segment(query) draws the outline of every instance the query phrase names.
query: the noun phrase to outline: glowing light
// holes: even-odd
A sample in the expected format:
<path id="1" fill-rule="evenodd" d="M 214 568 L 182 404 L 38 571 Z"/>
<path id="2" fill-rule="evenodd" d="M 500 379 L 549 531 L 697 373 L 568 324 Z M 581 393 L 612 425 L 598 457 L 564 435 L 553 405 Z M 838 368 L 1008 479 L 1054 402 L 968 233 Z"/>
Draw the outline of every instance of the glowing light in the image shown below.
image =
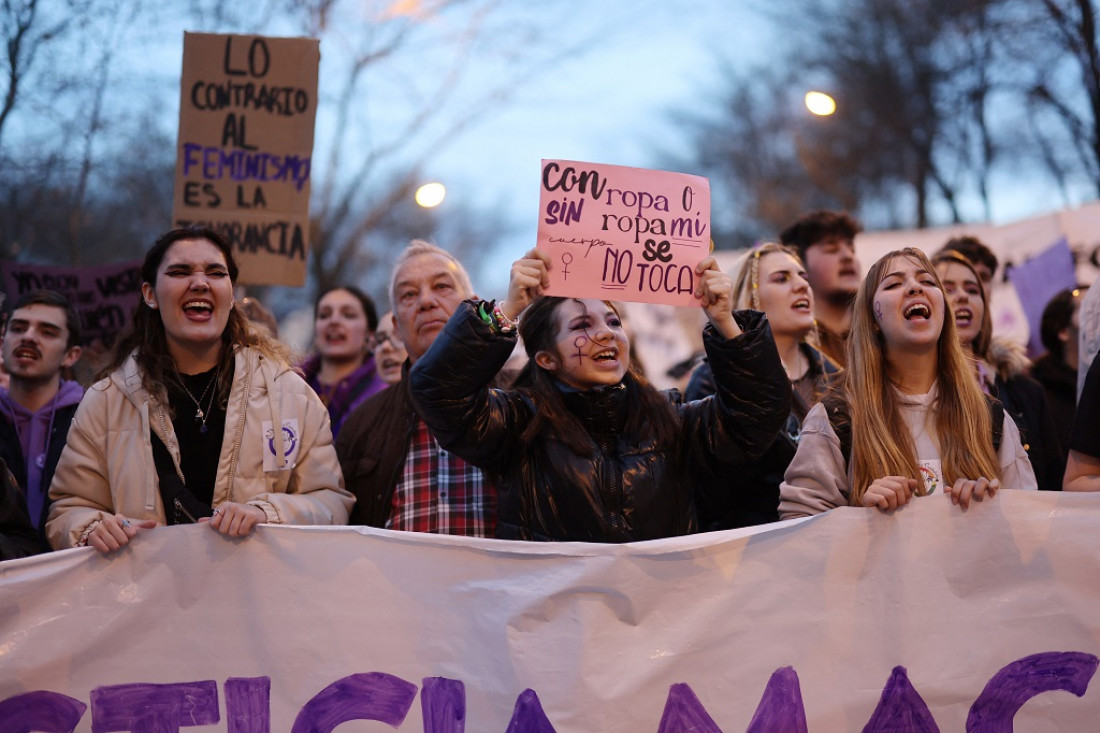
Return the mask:
<path id="1" fill-rule="evenodd" d="M 836 110 L 837 105 L 834 99 L 827 94 L 816 91 L 811 91 L 806 93 L 805 98 L 805 104 L 807 108 L 812 114 L 820 116 L 827 116 L 833 114 Z"/>
<path id="2" fill-rule="evenodd" d="M 425 184 L 419 187 L 415 194 L 415 200 L 418 205 L 425 208 L 431 208 L 437 206 L 444 200 L 446 194 L 446 190 L 442 183 L 433 182 Z"/>

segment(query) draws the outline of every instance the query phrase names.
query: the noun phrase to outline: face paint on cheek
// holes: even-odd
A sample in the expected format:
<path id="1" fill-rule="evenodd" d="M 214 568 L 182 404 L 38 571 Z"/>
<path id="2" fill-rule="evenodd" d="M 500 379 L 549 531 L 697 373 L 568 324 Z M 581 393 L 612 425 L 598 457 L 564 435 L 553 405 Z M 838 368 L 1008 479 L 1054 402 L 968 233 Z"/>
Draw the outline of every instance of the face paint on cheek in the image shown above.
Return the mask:
<path id="1" fill-rule="evenodd" d="M 876 300 L 874 303 L 874 311 L 878 320 L 881 321 L 883 316 L 883 312 L 881 302 Z"/>
<path id="2" fill-rule="evenodd" d="M 585 334 L 577 337 L 574 341 L 574 345 L 576 349 L 576 356 L 578 364 L 579 365 L 583 363 L 583 347 L 588 343 L 589 339 Z"/>

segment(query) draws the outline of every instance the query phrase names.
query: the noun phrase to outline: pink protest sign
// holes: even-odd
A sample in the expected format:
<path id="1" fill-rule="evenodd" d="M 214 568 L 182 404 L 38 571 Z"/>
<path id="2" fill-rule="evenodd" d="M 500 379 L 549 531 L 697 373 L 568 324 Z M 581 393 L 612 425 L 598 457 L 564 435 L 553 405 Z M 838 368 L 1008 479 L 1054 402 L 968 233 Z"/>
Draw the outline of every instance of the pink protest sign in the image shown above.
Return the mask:
<path id="1" fill-rule="evenodd" d="M 553 295 L 694 306 L 695 266 L 710 253 L 710 191 L 708 179 L 687 174 L 560 160 L 543 160 L 537 245 L 552 257 L 549 293 Z"/>

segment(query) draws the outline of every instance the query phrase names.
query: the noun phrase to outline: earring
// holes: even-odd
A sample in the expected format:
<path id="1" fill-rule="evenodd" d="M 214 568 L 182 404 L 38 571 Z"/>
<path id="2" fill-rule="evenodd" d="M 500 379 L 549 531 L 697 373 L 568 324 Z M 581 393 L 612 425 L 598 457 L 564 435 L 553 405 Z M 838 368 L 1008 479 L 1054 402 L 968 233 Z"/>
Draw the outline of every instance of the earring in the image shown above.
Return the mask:
<path id="1" fill-rule="evenodd" d="M 150 309 L 155 310 L 157 309 L 157 304 L 153 301 L 145 301 L 145 303 Z"/>

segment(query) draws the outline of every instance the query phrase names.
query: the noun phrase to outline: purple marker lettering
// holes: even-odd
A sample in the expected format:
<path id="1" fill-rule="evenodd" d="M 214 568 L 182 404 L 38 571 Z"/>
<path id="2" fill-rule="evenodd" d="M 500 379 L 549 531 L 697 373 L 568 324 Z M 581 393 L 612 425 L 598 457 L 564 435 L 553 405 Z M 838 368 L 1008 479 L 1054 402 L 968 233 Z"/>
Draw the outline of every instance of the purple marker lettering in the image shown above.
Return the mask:
<path id="1" fill-rule="evenodd" d="M 466 711 L 465 688 L 461 681 L 440 677 L 432 677 L 422 679 L 422 691 L 421 695 L 423 726 L 424 733 L 463 733 Z"/>
<path id="2" fill-rule="evenodd" d="M 506 729 L 506 733 L 557 733 L 543 710 L 539 699 L 534 690 L 526 689 L 518 696 L 511 719 Z"/>
<path id="3" fill-rule="evenodd" d="M 136 683 L 96 688 L 90 694 L 93 733 L 109 733 L 117 731 L 131 731 L 145 733 L 176 731 L 184 727 L 211 725 L 220 721 L 216 680 L 163 684 Z"/>
<path id="4" fill-rule="evenodd" d="M 670 687 L 664 710 L 658 728 L 658 733 L 673 733 L 677 731 L 697 731 L 701 733 L 723 733 L 707 712 L 688 684 L 678 683 Z"/>
<path id="5" fill-rule="evenodd" d="M 87 708 L 83 702 L 59 693 L 48 691 L 31 691 L 10 697 L 0 702 L 0 729 L 6 733 L 29 733 L 33 731 L 40 731 L 44 733 L 68 733 L 74 730 Z"/>
<path id="6" fill-rule="evenodd" d="M 745 733 L 769 733 L 773 731 L 782 731 L 792 733 L 807 733 L 807 722 L 797 672 L 789 666 L 778 669 L 771 675 L 761 699 Z"/>
<path id="7" fill-rule="evenodd" d="M 939 733 L 939 729 L 926 703 L 911 683 L 903 666 L 895 666 L 880 698 L 879 703 L 864 729 L 865 733 L 888 731 L 900 733 Z"/>
<path id="8" fill-rule="evenodd" d="M 259 677 L 255 678 L 228 678 L 224 685 L 228 733 L 270 733 L 270 694 L 271 682 L 269 677 Z"/>
<path id="9" fill-rule="evenodd" d="M 354 720 L 370 720 L 383 722 L 395 728 L 403 722 L 416 694 L 417 686 L 395 676 L 377 672 L 351 675 L 334 682 L 316 695 L 301 709 L 292 727 L 292 733 L 329 733 L 342 723 Z"/>
<path id="10" fill-rule="evenodd" d="M 1012 733 L 1014 715 L 1029 699 L 1043 692 L 1058 690 L 1068 691 L 1079 697 L 1083 695 L 1100 662 L 1096 656 L 1081 652 L 1045 652 L 1020 659 L 1005 666 L 992 677 L 972 706 L 967 719 L 966 729 L 968 733 Z"/>

